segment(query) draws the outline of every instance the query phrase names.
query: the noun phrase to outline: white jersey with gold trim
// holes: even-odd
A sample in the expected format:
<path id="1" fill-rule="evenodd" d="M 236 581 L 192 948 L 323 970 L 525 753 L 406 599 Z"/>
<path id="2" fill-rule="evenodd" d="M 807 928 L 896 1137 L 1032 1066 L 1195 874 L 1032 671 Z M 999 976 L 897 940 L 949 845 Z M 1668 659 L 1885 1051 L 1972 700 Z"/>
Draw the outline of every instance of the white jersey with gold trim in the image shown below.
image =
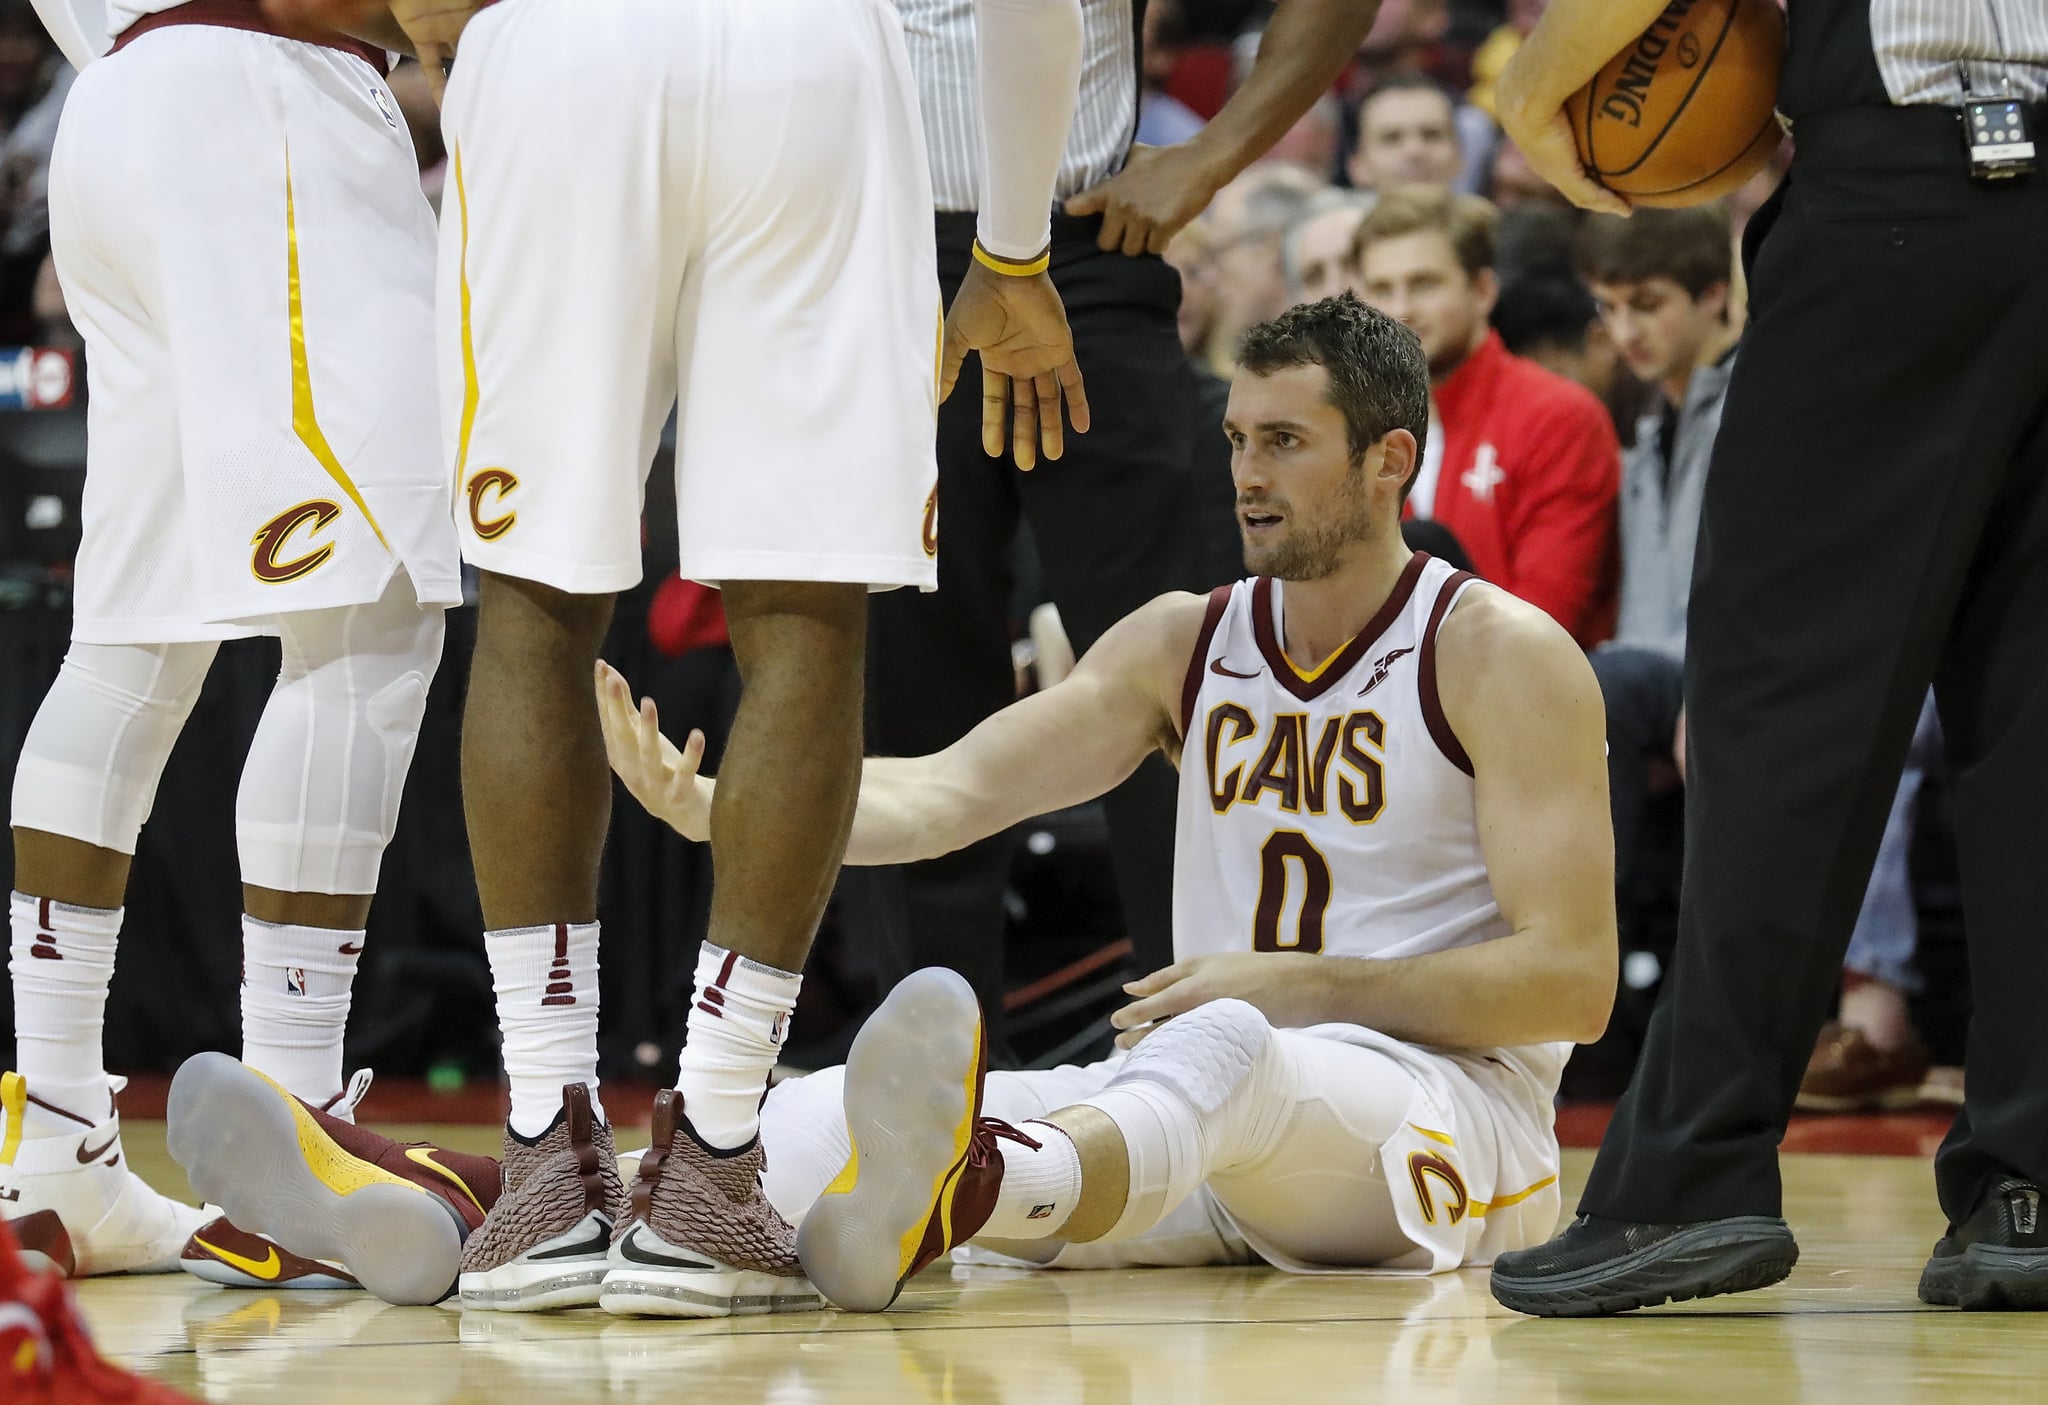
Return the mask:
<path id="1" fill-rule="evenodd" d="M 1286 585 L 1267 578 L 1245 580 L 1215 591 L 1184 685 L 1174 901 L 1176 958 L 1231 951 L 1304 952 L 1367 959 L 1414 956 L 1496 939 L 1510 932 L 1494 899 L 1480 845 L 1472 764 L 1443 715 L 1436 687 L 1436 630 L 1475 578 L 1417 552 L 1378 615 L 1343 649 L 1312 672 L 1296 667 L 1282 647 Z M 1422 1048 L 1356 1025 L 1322 1025 L 1303 1032 L 1380 1050 L 1416 1076 L 1415 1103 L 1403 1131 L 1381 1149 L 1386 1175 L 1414 1178 L 1417 1194 L 1395 1197 L 1407 1232 L 1432 1251 L 1437 1269 L 1487 1260 L 1498 1250 L 1543 1240 L 1559 1208 L 1552 1105 L 1569 1043 L 1471 1051 Z"/>

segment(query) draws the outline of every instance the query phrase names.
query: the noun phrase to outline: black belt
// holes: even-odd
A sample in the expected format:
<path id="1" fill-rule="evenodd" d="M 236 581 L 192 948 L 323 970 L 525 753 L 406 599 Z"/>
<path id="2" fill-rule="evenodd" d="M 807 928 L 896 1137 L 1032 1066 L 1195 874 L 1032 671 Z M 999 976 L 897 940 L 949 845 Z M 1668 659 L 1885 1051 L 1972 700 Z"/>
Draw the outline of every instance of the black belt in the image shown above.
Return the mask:
<path id="1" fill-rule="evenodd" d="M 1051 217 L 1051 242 L 1055 248 L 1069 244 L 1095 245 L 1103 224 L 1102 215 L 1072 216 L 1056 212 Z M 941 247 L 967 248 L 975 237 L 978 215 L 974 212 L 956 212 L 940 211 L 935 214 L 936 238 Z"/>
<path id="2" fill-rule="evenodd" d="M 1957 107 L 1921 106 L 1844 108 L 1802 116 L 1792 125 L 1796 161 L 1811 168 L 1906 170 L 1938 169 L 1962 172 L 1967 169 L 1961 112 Z M 2048 131 L 2048 101 L 2025 104 L 2026 120 L 2038 143 Z"/>

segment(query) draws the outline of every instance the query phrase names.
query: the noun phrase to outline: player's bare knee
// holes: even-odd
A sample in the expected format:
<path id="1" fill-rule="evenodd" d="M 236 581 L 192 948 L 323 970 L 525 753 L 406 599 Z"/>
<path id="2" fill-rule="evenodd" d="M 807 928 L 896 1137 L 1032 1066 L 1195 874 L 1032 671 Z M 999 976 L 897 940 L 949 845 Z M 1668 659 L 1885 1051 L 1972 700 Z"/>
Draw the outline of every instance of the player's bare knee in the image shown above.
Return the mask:
<path id="1" fill-rule="evenodd" d="M 616 597 L 608 594 L 580 594 L 512 576 L 483 572 L 479 577 L 477 653 L 504 652 L 520 658 L 544 659 L 555 656 L 580 660 L 585 654 L 592 665 L 611 619 Z M 575 680 L 578 685 L 588 684 L 580 675 Z"/>

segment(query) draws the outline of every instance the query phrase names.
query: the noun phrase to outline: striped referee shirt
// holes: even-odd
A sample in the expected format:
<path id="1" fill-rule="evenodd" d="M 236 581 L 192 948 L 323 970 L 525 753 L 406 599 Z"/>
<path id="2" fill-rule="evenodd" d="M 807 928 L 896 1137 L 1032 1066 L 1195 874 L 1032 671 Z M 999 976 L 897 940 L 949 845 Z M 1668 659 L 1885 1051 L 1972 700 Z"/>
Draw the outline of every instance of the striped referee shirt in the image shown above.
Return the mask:
<path id="1" fill-rule="evenodd" d="M 974 0 L 896 0 L 905 28 L 911 66 L 918 85 L 936 209 L 951 212 L 974 211 L 979 203 L 981 174 L 985 159 L 979 119 Z M 1134 0 L 1081 0 L 1084 30 L 1078 104 L 1057 180 L 1056 195 L 1063 200 L 1121 170 L 1136 131 L 1139 92 L 1137 10 Z"/>
<path id="2" fill-rule="evenodd" d="M 1802 114 L 1845 107 L 1889 104 L 1958 106 L 1969 99 L 2008 96 L 2027 101 L 2048 100 L 2048 0 L 1787 0 L 1790 37 L 1780 95 L 1780 108 L 1796 120 Z"/>

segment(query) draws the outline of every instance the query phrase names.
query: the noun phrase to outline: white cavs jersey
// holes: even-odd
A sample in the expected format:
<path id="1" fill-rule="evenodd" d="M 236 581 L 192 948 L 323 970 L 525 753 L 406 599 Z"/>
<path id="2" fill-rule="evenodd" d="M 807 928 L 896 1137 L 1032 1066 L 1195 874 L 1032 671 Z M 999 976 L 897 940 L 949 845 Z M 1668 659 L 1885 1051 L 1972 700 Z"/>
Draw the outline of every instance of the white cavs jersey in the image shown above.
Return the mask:
<path id="1" fill-rule="evenodd" d="M 1184 684 L 1174 888 L 1176 958 L 1228 951 L 1299 952 L 1358 958 L 1407 957 L 1507 936 L 1481 853 L 1471 762 L 1444 717 L 1436 689 L 1436 632 L 1474 578 L 1417 552 L 1381 610 L 1341 651 L 1312 670 L 1299 668 L 1282 650 L 1285 583 L 1261 577 L 1215 591 Z M 1414 1182 L 1412 1195 L 1394 1185 L 1404 1230 L 1432 1251 L 1439 1270 L 1546 1238 L 1559 1206 L 1551 1104 L 1569 1043 L 1471 1052 L 1417 1048 L 1359 1026 L 1326 1024 L 1310 1032 L 1381 1050 L 1415 1075 L 1421 1090 L 1405 1131 L 1381 1149 L 1386 1176 Z"/>

